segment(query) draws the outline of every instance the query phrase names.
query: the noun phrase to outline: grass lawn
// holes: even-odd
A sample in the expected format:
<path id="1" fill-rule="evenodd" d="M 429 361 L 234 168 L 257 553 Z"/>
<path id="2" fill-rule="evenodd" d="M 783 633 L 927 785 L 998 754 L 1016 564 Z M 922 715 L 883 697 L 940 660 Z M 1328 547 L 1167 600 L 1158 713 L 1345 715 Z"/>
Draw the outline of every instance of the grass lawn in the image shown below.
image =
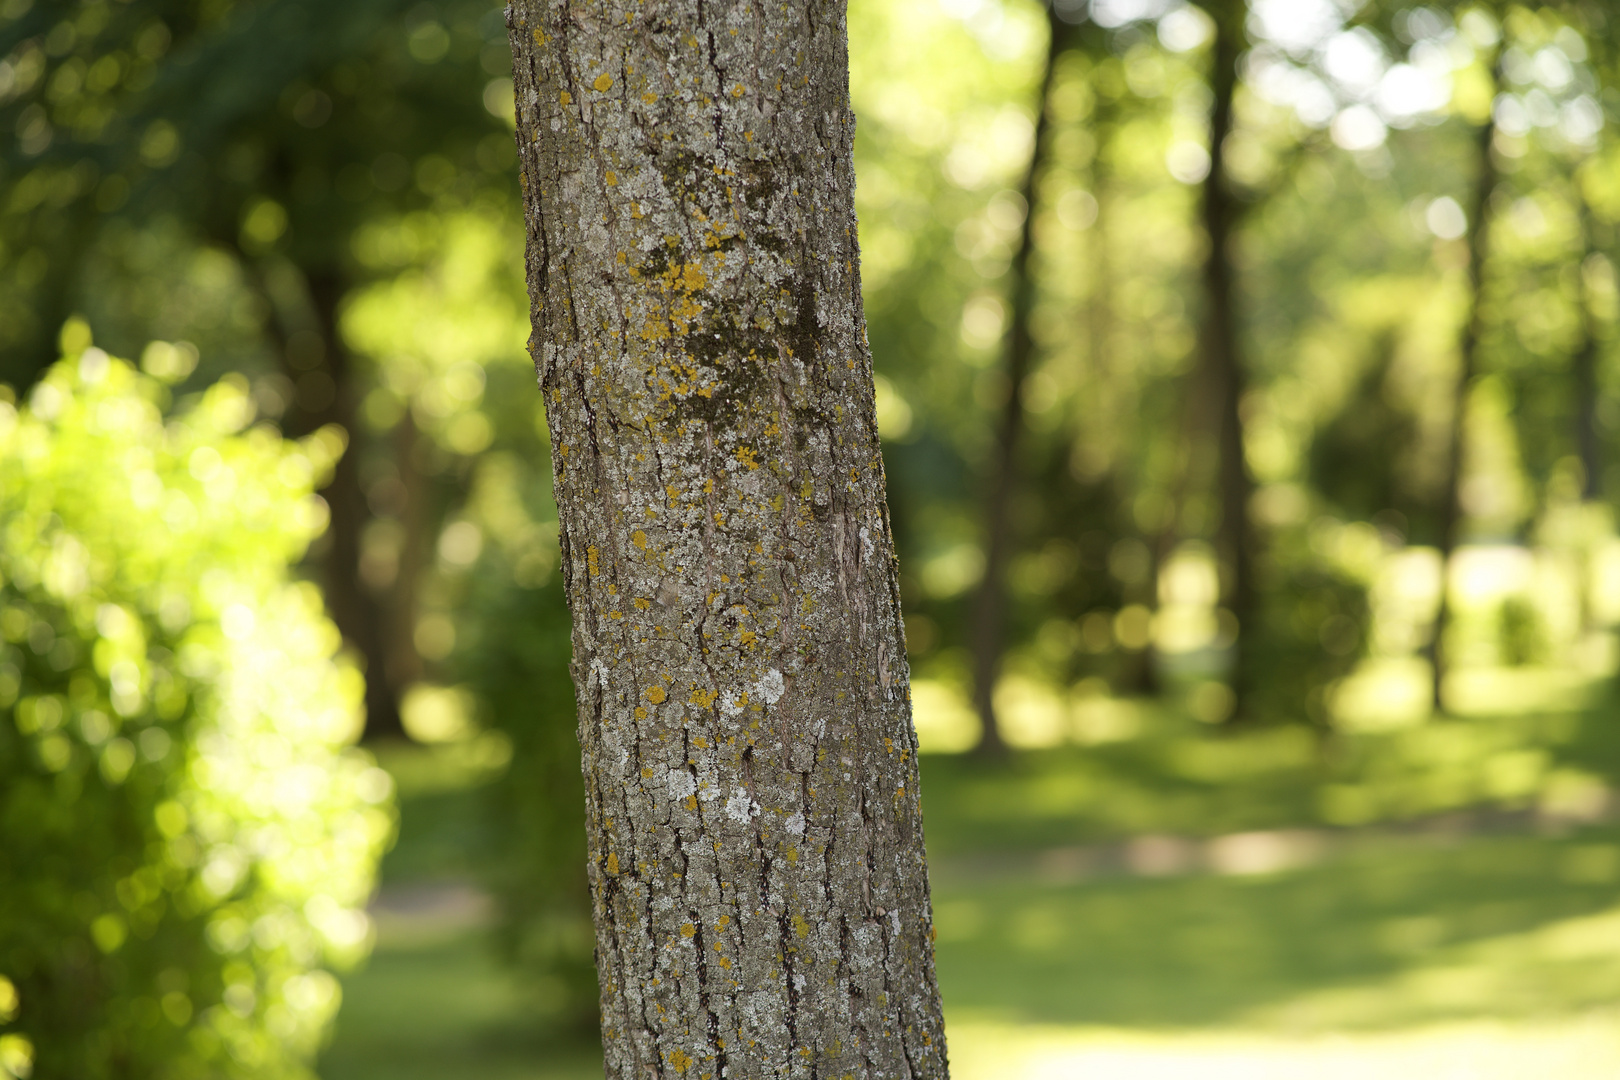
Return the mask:
<path id="1" fill-rule="evenodd" d="M 534 1037 L 525 1022 L 524 998 L 476 930 L 462 930 L 428 937 L 394 939 L 380 934 L 378 948 L 365 969 L 345 979 L 343 1004 L 334 1041 L 321 1058 L 319 1071 L 324 1080 L 560 1080 L 581 1080 L 602 1075 L 600 1050 L 588 1041 L 548 1041 Z"/>
<path id="2" fill-rule="evenodd" d="M 1481 719 L 1327 749 L 1299 731 L 1219 739 L 1182 733 L 1099 748 L 1060 747 L 990 765 L 939 755 L 922 759 L 943 989 L 957 1080 L 1092 1078 L 1099 1080 L 1345 1078 L 1508 1080 L 1546 1074 L 1576 1080 L 1620 1077 L 1620 828 L 1593 810 L 1592 794 L 1617 775 L 1613 717 L 1605 710 L 1541 720 Z M 437 784 L 419 756 L 391 762 L 402 788 L 402 840 L 388 861 L 375 956 L 347 980 L 335 1040 L 319 1064 L 324 1080 L 599 1077 L 601 1058 L 589 1040 L 547 1042 L 533 1034 L 521 989 L 493 958 L 477 893 L 466 886 L 477 852 L 474 780 Z M 1586 792 L 1585 821 L 1554 813 L 1576 787 Z M 1339 821 L 1348 805 L 1364 823 Z"/>

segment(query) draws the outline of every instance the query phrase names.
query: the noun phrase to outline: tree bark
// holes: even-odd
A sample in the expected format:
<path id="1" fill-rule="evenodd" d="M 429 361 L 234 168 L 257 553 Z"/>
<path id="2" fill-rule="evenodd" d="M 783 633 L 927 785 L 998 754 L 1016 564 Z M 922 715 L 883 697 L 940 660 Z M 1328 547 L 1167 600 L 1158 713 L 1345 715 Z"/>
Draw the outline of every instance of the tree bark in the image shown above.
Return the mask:
<path id="1" fill-rule="evenodd" d="M 1224 162 L 1225 142 L 1233 127 L 1232 113 L 1246 6 L 1241 0 L 1231 0 L 1210 10 L 1216 26 L 1211 58 L 1210 170 L 1202 186 L 1201 216 L 1209 244 L 1202 270 L 1205 297 L 1203 355 L 1206 381 L 1214 392 L 1218 491 L 1221 510 L 1217 543 L 1227 571 L 1223 585 L 1225 605 L 1237 621 L 1239 632 L 1233 647 L 1230 680 L 1234 721 L 1248 719 L 1248 701 L 1254 682 L 1251 641 L 1258 630 L 1257 590 L 1254 578 L 1253 533 L 1249 509 L 1255 486 L 1246 458 L 1241 410 L 1247 384 L 1236 310 L 1236 272 L 1231 253 L 1232 235 L 1238 209 L 1228 184 Z"/>
<path id="2" fill-rule="evenodd" d="M 980 755 L 997 755 L 1006 751 L 994 705 L 994 691 L 1006 645 L 1007 567 L 1014 548 L 1011 501 L 1018 484 L 1017 454 L 1024 426 L 1023 392 L 1034 350 L 1031 320 L 1037 293 L 1030 266 L 1034 245 L 1034 224 L 1038 177 L 1050 139 L 1048 115 L 1056 61 L 1063 44 L 1064 29 L 1053 11 L 1048 10 L 1050 42 L 1037 103 L 1037 118 L 1031 156 L 1021 188 L 1026 210 L 1018 247 L 1009 267 L 1011 310 L 1003 353 L 1007 395 L 998 423 L 985 495 L 985 566 L 976 596 L 970 638 L 974 664 L 974 704 L 981 722 L 981 737 L 975 749 Z"/>
<path id="3" fill-rule="evenodd" d="M 689 0 L 518 0 L 507 9 L 514 52 L 533 332 L 530 341 L 549 421 L 565 585 L 571 609 L 606 1072 L 609 1077 L 946 1077 L 900 605 L 859 284 L 844 6 L 834 1 L 771 8 Z"/>
<path id="4" fill-rule="evenodd" d="M 1440 565 L 1439 603 L 1427 651 L 1431 664 L 1431 705 L 1436 714 L 1444 711 L 1444 682 L 1448 665 L 1443 638 L 1450 622 L 1449 565 L 1461 538 L 1462 515 L 1461 496 L 1462 469 L 1466 437 L 1466 408 L 1478 371 L 1478 352 L 1484 317 L 1483 286 L 1490 227 L 1490 200 L 1497 184 L 1497 172 L 1492 153 L 1495 131 L 1494 114 L 1489 114 L 1476 131 L 1475 187 L 1468 225 L 1468 252 L 1469 312 L 1459 342 L 1458 370 L 1454 386 L 1447 461 L 1438 526 Z M 1500 83 L 1500 55 L 1491 57 L 1492 99 Z"/>

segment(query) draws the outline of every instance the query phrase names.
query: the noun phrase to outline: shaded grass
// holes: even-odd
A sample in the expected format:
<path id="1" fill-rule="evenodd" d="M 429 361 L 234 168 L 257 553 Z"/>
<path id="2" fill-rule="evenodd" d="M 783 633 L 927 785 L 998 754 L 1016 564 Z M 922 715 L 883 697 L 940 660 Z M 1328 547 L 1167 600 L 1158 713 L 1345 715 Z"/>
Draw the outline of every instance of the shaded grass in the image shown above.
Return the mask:
<path id="1" fill-rule="evenodd" d="M 1153 831 L 1205 835 L 1315 820 L 1315 793 L 1321 780 L 1316 739 L 1306 728 L 1290 727 L 1223 738 L 1204 730 L 1096 747 L 1063 746 L 987 762 L 968 756 L 925 755 L 921 757 L 923 809 L 930 856 L 1013 848 L 1035 850 Z"/>
<path id="2" fill-rule="evenodd" d="M 343 975 L 343 1000 L 331 1042 L 320 1057 L 317 1072 L 326 1080 L 581 1080 L 602 1076 L 601 1050 L 593 1034 L 559 1033 L 540 1021 L 533 992 L 502 959 L 490 930 L 458 912 L 399 919 L 379 919 L 376 949 L 361 969 Z M 494 777 L 488 769 L 472 768 L 452 754 L 407 744 L 375 747 L 380 762 L 396 780 L 399 814 L 398 838 L 379 869 L 384 890 L 441 882 L 477 882 L 494 846 L 488 841 L 488 815 L 480 788 Z"/>
<path id="3" fill-rule="evenodd" d="M 941 987 L 951 1010 L 1009 1022 L 1167 1028 L 1240 1024 L 1287 1014 L 1293 1027 L 1375 1028 L 1475 1016 L 1503 1017 L 1574 1012 L 1620 998 L 1620 915 L 1612 915 L 1620 869 L 1620 832 L 1605 828 L 1569 840 L 1492 836 L 1457 839 L 1442 846 L 1432 838 L 1377 837 L 1324 864 L 1294 872 L 1253 877 L 1111 878 L 1065 887 L 1041 887 L 1034 878 L 982 886 L 958 885 L 936 892 Z M 1400 986 L 1403 976 L 1446 970 L 1451 984 Z"/>
<path id="4" fill-rule="evenodd" d="M 319 1073 L 328 1080 L 581 1080 L 601 1077 L 601 1053 L 593 1041 L 549 1039 L 537 1035 L 528 1015 L 527 1000 L 508 970 L 502 967 L 478 931 L 444 935 L 426 944 L 398 945 L 383 939 L 366 967 L 344 978 L 344 999 L 333 1041 L 319 1061 Z"/>

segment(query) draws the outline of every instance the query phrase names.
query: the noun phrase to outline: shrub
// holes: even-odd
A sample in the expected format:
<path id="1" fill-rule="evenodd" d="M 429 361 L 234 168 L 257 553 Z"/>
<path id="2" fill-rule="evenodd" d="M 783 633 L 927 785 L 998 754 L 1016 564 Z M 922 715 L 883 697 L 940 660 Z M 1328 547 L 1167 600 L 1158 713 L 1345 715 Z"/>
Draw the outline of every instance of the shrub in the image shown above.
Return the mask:
<path id="1" fill-rule="evenodd" d="M 344 446 L 335 429 L 294 444 L 254 419 L 245 381 L 230 377 L 165 416 L 170 379 L 191 369 L 183 350 L 159 343 L 147 349 L 142 372 L 91 347 L 82 324 L 69 324 L 65 352 L 22 409 L 0 396 L 0 1007 L 0 1077 L 32 1071 L 35 1078 L 303 1077 L 338 1002 L 338 984 L 327 968 L 357 959 L 369 947 L 369 924 L 361 909 L 392 826 L 390 780 L 352 745 L 361 723 L 362 676 L 338 656 L 340 641 L 312 585 L 290 579 L 289 569 L 324 526 L 324 505 L 312 492 Z"/>

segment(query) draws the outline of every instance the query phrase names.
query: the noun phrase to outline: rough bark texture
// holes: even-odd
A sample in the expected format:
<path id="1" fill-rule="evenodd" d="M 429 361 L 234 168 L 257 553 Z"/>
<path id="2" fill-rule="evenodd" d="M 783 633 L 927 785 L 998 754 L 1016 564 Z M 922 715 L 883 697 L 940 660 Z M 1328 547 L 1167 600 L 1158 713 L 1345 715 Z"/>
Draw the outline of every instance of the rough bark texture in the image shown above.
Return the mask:
<path id="1" fill-rule="evenodd" d="M 1231 254 L 1232 235 L 1238 209 L 1230 191 L 1224 163 L 1225 142 L 1232 129 L 1238 60 L 1243 47 L 1243 24 L 1247 5 L 1240 0 L 1210 6 L 1216 27 L 1211 60 L 1210 170 L 1202 186 L 1202 218 L 1209 244 L 1202 270 L 1205 303 L 1202 359 L 1207 383 L 1214 391 L 1216 414 L 1217 483 L 1220 503 L 1219 548 L 1227 569 L 1223 589 L 1225 605 L 1238 621 L 1239 633 L 1233 647 L 1230 683 L 1234 702 L 1231 721 L 1249 719 L 1247 704 L 1255 682 L 1252 641 L 1259 629 L 1253 546 L 1254 534 L 1248 509 L 1256 486 L 1246 459 L 1241 408 L 1247 385 L 1236 308 L 1236 269 Z"/>
<path id="2" fill-rule="evenodd" d="M 1444 639 L 1450 620 L 1449 580 L 1451 558 L 1460 542 L 1463 521 L 1461 490 L 1465 448 L 1467 403 L 1478 373 L 1478 355 L 1485 315 L 1483 291 L 1485 267 L 1489 246 L 1491 197 L 1499 179 L 1493 155 L 1495 128 L 1493 113 L 1476 130 L 1476 178 L 1469 220 L 1468 249 L 1469 313 L 1459 341 L 1457 378 L 1454 385 L 1447 462 L 1439 519 L 1439 548 L 1441 572 L 1439 604 L 1428 649 L 1431 666 L 1431 704 L 1436 713 L 1444 712 L 1444 686 L 1448 665 Z M 1490 60 L 1493 96 L 1501 84 L 1500 55 Z"/>
<path id="3" fill-rule="evenodd" d="M 1007 613 L 1007 570 L 1016 542 L 1012 519 L 1012 501 L 1019 481 L 1018 452 L 1025 428 L 1024 391 L 1035 349 L 1031 323 L 1037 293 L 1030 260 L 1034 251 L 1037 184 L 1051 142 L 1048 116 L 1056 63 L 1064 42 L 1064 27 L 1049 9 L 1049 48 L 1039 90 L 1035 138 L 1021 190 L 1026 210 L 1019 245 L 1009 267 L 1011 311 L 1003 354 L 1007 395 L 997 427 L 985 494 L 985 568 L 976 596 L 970 638 L 974 664 L 974 704 L 981 722 L 981 738 L 975 750 L 984 755 L 996 755 L 1006 751 L 994 705 L 994 691 L 1005 649 Z"/>
<path id="4" fill-rule="evenodd" d="M 902 625 L 858 278 L 844 9 L 836 0 L 768 8 L 700 0 L 519 0 L 507 9 L 514 54 L 533 326 L 531 345 L 550 423 L 564 578 L 571 607 L 606 1070 L 609 1077 L 946 1077 Z"/>

